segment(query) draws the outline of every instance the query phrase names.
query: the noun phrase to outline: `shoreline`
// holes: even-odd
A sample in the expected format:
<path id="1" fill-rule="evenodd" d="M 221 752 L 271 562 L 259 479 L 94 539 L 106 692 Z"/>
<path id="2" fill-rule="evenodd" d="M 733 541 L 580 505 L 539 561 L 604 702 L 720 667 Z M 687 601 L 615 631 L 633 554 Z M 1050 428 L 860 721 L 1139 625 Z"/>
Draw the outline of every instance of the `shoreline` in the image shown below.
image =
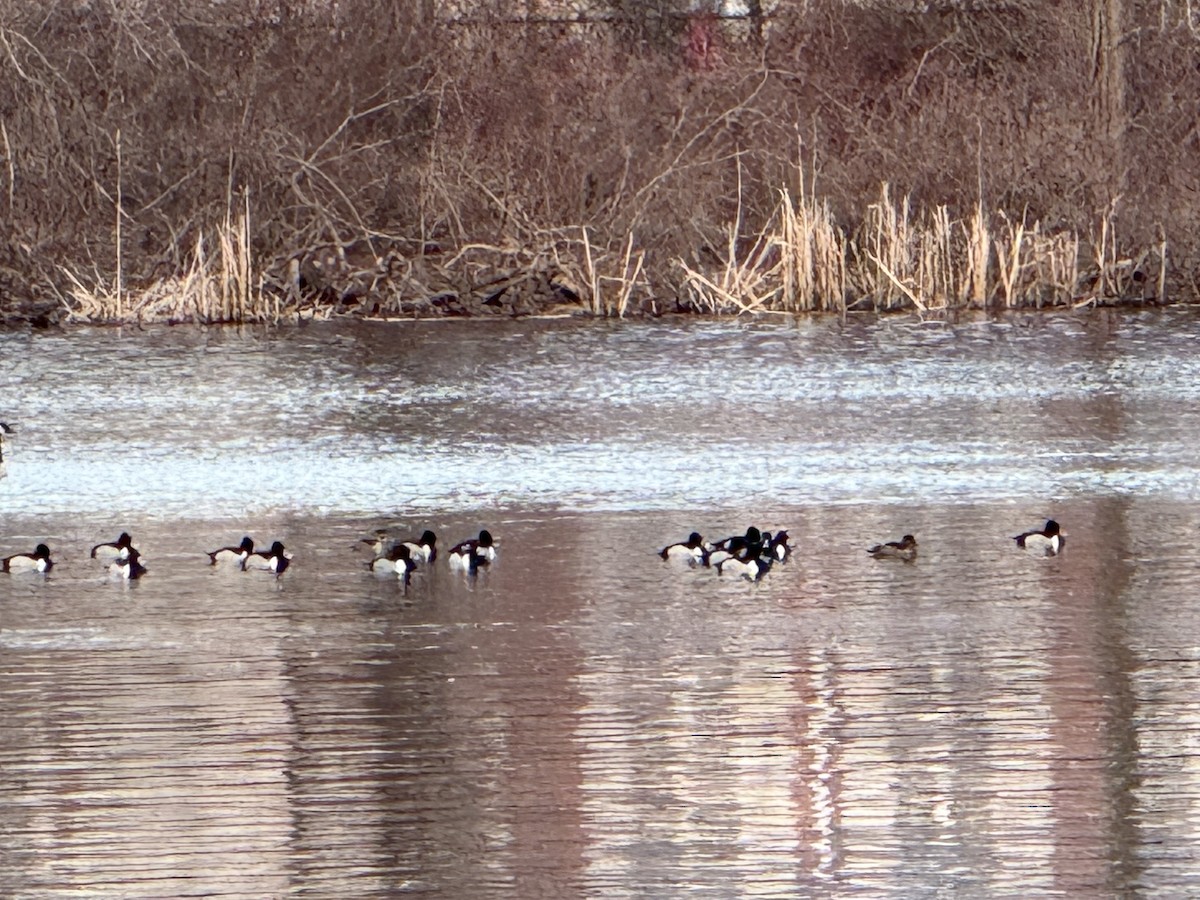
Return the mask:
<path id="1" fill-rule="evenodd" d="M 478 309 L 427 314 L 434 306 L 429 302 L 418 304 L 426 312 L 378 313 L 381 303 L 348 305 L 307 303 L 291 305 L 271 304 L 273 311 L 236 318 L 208 318 L 197 315 L 145 316 L 137 313 L 92 317 L 79 314 L 62 302 L 51 304 L 20 304 L 18 309 L 0 313 L 0 331 L 78 327 L 183 326 L 197 327 L 294 324 L 304 325 L 321 321 L 356 321 L 382 323 L 463 321 L 592 319 L 599 321 L 646 321 L 669 318 L 728 320 L 768 318 L 891 317 L 914 316 L 930 320 L 946 320 L 964 317 L 996 318 L 1014 314 L 1069 313 L 1085 310 L 1140 311 L 1200 307 L 1200 300 L 1172 300 L 1085 297 L 1071 303 L 1053 303 L 1008 306 L 996 303 L 984 306 L 969 304 L 921 308 L 913 304 L 879 308 L 863 301 L 840 308 L 798 310 L 763 308 L 728 312 L 700 309 L 678 301 L 667 309 L 654 304 L 624 310 L 620 315 L 595 312 L 584 303 L 564 303 L 557 297 L 538 303 L 481 305 Z"/>

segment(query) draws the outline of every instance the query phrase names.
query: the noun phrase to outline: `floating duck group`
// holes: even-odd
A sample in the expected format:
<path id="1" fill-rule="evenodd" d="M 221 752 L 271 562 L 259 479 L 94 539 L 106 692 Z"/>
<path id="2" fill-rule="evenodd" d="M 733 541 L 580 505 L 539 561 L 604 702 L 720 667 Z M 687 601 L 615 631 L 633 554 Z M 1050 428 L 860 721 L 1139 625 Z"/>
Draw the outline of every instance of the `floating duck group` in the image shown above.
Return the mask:
<path id="1" fill-rule="evenodd" d="M 684 541 L 668 545 L 658 553 L 663 560 L 714 569 L 720 574 L 733 574 L 756 581 L 762 579 L 776 563 L 785 562 L 791 554 L 788 531 L 769 532 L 750 525 L 744 533 L 709 542 L 695 531 Z M 363 541 L 371 546 L 373 556 L 367 567 L 378 576 L 394 575 L 406 581 L 417 568 L 431 566 L 437 557 L 437 535 L 427 528 L 418 539 L 395 540 L 382 528 Z M 231 565 L 243 570 L 259 570 L 281 575 L 289 566 L 291 557 L 280 540 L 273 541 L 268 551 L 255 551 L 253 539 L 246 535 L 238 545 L 223 547 L 207 553 L 211 565 Z M 137 579 L 147 572 L 128 532 L 122 532 L 115 541 L 96 544 L 89 556 L 107 562 L 109 572 L 124 579 Z M 473 573 L 495 560 L 496 550 L 493 536 L 485 528 L 478 537 L 460 542 L 449 551 L 449 567 Z M 1013 537 L 1017 547 L 1045 557 L 1060 554 L 1066 542 L 1059 523 L 1049 518 L 1041 530 L 1029 530 Z M 48 546 L 40 542 L 31 553 L 19 553 L 0 559 L 0 573 L 47 572 L 54 566 Z M 913 534 L 905 534 L 900 540 L 876 544 L 865 550 L 872 558 L 914 561 L 918 554 L 918 542 Z M 11 425 L 0 421 L 0 476 L 3 472 L 5 436 L 15 433 Z"/>
<path id="2" fill-rule="evenodd" d="M 373 556 L 367 568 L 379 575 L 396 575 L 406 580 L 417 567 L 432 565 L 437 556 L 436 535 L 430 530 L 411 540 L 392 540 L 384 530 L 363 541 L 372 546 Z M 274 540 L 267 551 L 256 550 L 253 538 L 245 535 L 240 543 L 207 552 L 210 565 L 235 568 L 242 571 L 257 570 L 282 575 L 289 567 L 292 556 L 281 541 Z M 123 531 L 116 540 L 97 544 L 91 548 L 90 558 L 105 562 L 110 573 L 125 579 L 138 579 L 147 572 L 129 534 Z M 481 530 L 478 536 L 455 545 L 448 554 L 450 566 L 473 574 L 496 558 L 496 543 L 488 530 Z M 0 559 L 0 573 L 49 572 L 54 565 L 49 547 L 40 542 L 31 553 L 19 553 Z M 4 474 L 5 437 L 15 432 L 8 423 L 0 422 L 0 477 Z"/>
<path id="3" fill-rule="evenodd" d="M 666 546 L 659 553 L 663 560 L 715 569 L 720 574 L 733 574 L 759 581 L 775 563 L 786 561 L 790 554 L 788 531 L 764 532 L 754 526 L 749 526 L 744 534 L 727 537 L 714 542 L 706 542 L 698 532 L 692 532 L 686 541 Z"/>
<path id="4" fill-rule="evenodd" d="M 376 530 L 374 537 L 361 539 L 372 547 L 373 558 L 367 565 L 372 572 L 380 576 L 394 575 L 404 581 L 418 568 L 431 566 L 437 558 L 437 536 L 432 530 L 425 530 L 420 537 L 406 540 L 398 540 L 391 538 L 387 530 Z M 475 574 L 481 567 L 489 565 L 496 558 L 496 548 L 493 536 L 487 529 L 480 531 L 477 538 L 465 540 L 452 547 L 448 554 L 449 567 Z"/>
<path id="5" fill-rule="evenodd" d="M 256 569 L 281 574 L 288 566 L 290 558 L 280 541 L 273 542 L 269 551 L 254 551 L 254 541 L 247 535 L 238 546 L 225 547 L 207 553 L 211 565 L 232 565 L 241 570 Z M 123 531 L 115 541 L 98 543 L 92 547 L 89 556 L 105 564 L 109 573 L 125 580 L 141 578 L 148 571 L 141 561 L 141 554 L 133 545 L 131 535 Z M 39 543 L 32 553 L 21 553 L 0 559 L 0 571 L 9 573 L 28 572 L 44 573 L 50 571 L 54 564 L 47 544 Z"/>
<path id="6" fill-rule="evenodd" d="M 375 552 L 367 567 L 378 575 L 395 575 L 405 580 L 419 566 L 431 566 L 437 557 L 436 535 L 427 529 L 420 537 L 410 540 L 391 540 L 385 531 L 377 531 L 374 537 L 363 539 Z M 256 550 L 253 538 L 245 535 L 239 544 L 222 547 L 206 553 L 210 565 L 246 571 L 256 570 L 281 575 L 287 570 L 292 557 L 280 540 L 273 541 L 268 550 Z M 91 548 L 90 557 L 105 564 L 109 573 L 126 580 L 139 578 L 147 572 L 128 532 L 123 532 L 113 541 L 96 544 Z M 477 538 L 463 541 L 452 548 L 448 555 L 450 567 L 473 574 L 496 559 L 496 542 L 489 531 L 481 530 Z M 0 573 L 47 573 L 54 565 L 49 547 L 40 542 L 32 552 L 16 554 L 0 559 Z"/>
<path id="7" fill-rule="evenodd" d="M 791 553 L 788 531 L 782 529 L 773 533 L 750 525 L 744 533 L 709 542 L 698 532 L 692 532 L 685 541 L 668 545 L 658 552 L 662 560 L 715 570 L 718 574 L 739 576 L 754 581 L 760 580 L 777 564 L 787 561 Z M 416 569 L 432 566 L 438 556 L 436 533 L 426 529 L 419 538 L 397 540 L 382 529 L 362 541 L 372 548 L 372 558 L 366 567 L 376 575 L 397 577 L 406 582 Z M 273 541 L 268 551 L 255 550 L 253 538 L 245 535 L 240 543 L 207 552 L 210 565 L 271 572 L 278 577 L 286 571 L 292 558 L 280 540 Z M 110 573 L 122 579 L 136 579 L 148 572 L 128 532 L 122 532 L 115 541 L 96 544 L 91 548 L 90 557 L 105 562 Z M 490 532 L 484 529 L 474 538 L 457 543 L 447 554 L 451 568 L 474 574 L 496 559 L 496 544 Z M 1060 525 L 1052 518 L 1041 529 L 1026 531 L 1012 538 L 1018 547 L 1041 556 L 1058 556 L 1066 543 Z M 40 542 L 31 553 L 19 553 L 0 559 L 1 573 L 49 572 L 54 565 L 48 545 Z M 876 544 L 865 550 L 872 558 L 914 561 L 918 554 L 918 542 L 912 534 L 905 534 L 900 540 Z"/>
<path id="8" fill-rule="evenodd" d="M 707 542 L 699 532 L 692 532 L 686 540 L 666 546 L 658 553 L 663 560 L 694 566 L 714 568 L 719 574 L 734 574 L 757 581 L 767 574 L 775 563 L 786 561 L 790 554 L 787 531 L 765 532 L 751 525 L 744 534 L 725 538 L 715 542 Z M 1065 542 L 1059 523 L 1051 519 L 1039 530 L 1027 531 L 1012 538 L 1020 548 L 1042 556 L 1054 556 L 1062 552 Z M 896 559 L 911 563 L 918 555 L 918 542 L 913 534 L 905 534 L 900 540 L 876 544 L 867 548 L 866 552 L 875 559 Z"/>
<path id="9" fill-rule="evenodd" d="M 269 551 L 255 551 L 253 539 L 246 535 L 238 545 L 223 547 L 207 553 L 211 565 L 219 566 L 223 565 L 235 567 L 243 571 L 252 570 L 267 571 L 280 576 L 288 567 L 291 557 L 285 550 L 283 543 L 277 540 L 272 543 Z"/>

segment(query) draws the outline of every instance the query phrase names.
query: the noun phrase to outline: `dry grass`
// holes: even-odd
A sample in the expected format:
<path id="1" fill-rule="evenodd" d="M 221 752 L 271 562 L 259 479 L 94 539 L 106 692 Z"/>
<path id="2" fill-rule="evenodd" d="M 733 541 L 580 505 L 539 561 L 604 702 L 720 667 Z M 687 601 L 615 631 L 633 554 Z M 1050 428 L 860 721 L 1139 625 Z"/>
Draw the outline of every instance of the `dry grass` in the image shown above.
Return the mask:
<path id="1" fill-rule="evenodd" d="M 898 203 L 893 200 L 889 184 L 883 184 L 879 200 L 869 206 L 853 247 L 855 284 L 860 304 L 865 301 L 871 308 L 882 311 L 911 307 L 924 311 L 986 305 L 990 289 L 991 251 L 993 241 L 980 203 L 965 222 L 954 220 L 948 207 L 940 204 L 922 215 L 914 214 L 908 195 Z"/>
<path id="2" fill-rule="evenodd" d="M 198 229 L 187 267 L 181 274 L 157 280 L 142 288 L 131 289 L 123 282 L 119 268 L 113 283 L 107 284 L 97 273 L 89 285 L 74 272 L 64 271 L 69 284 L 67 304 L 69 320 L 102 323 L 133 321 L 146 323 L 167 322 L 237 323 L 244 322 L 277 322 L 285 315 L 299 314 L 296 306 L 285 307 L 277 294 L 262 290 L 262 280 L 255 267 L 250 245 L 251 234 L 249 204 L 245 200 L 236 215 L 229 213 L 213 230 L 210 238 Z"/>
<path id="3" fill-rule="evenodd" d="M 1108 304 L 1162 299 L 1167 241 L 1135 258 L 1118 252 L 1111 207 L 1101 218 L 1091 242 L 1093 270 L 1083 273 L 1079 266 L 1080 237 L 1069 232 L 1047 232 L 1041 224 L 1011 219 L 1001 211 L 989 216 L 979 201 L 965 220 L 954 219 L 946 205 L 916 213 L 909 197 L 894 199 L 889 185 L 883 184 L 879 199 L 865 210 L 860 228 L 851 238 L 835 224 L 827 203 L 809 195 L 796 202 L 785 190 L 767 227 L 740 253 L 736 225 L 731 225 L 723 264 L 705 271 L 676 260 L 684 274 L 682 288 L 696 309 L 711 313 L 841 311 L 851 308 L 881 311 L 914 309 L 923 313 L 960 309 L 1072 306 L 1082 302 Z"/>
<path id="4" fill-rule="evenodd" d="M 729 226 L 728 245 L 724 267 L 711 273 L 704 273 L 680 260 L 676 261 L 684 274 L 682 294 L 693 308 L 708 313 L 754 313 L 775 308 L 774 303 L 783 288 L 774 234 L 763 232 L 756 239 L 750 251 L 741 258 L 737 252 L 738 234 L 735 226 Z"/>
<path id="5" fill-rule="evenodd" d="M 1071 233 L 1046 233 L 1039 223 L 1012 220 L 1002 213 L 997 213 L 996 220 L 998 233 L 995 237 L 997 282 L 994 288 L 997 304 L 1010 309 L 1025 306 L 1033 307 L 1070 305 L 1075 301 L 1081 278 L 1078 268 L 1079 238 Z"/>
<path id="6" fill-rule="evenodd" d="M 964 221 L 953 218 L 947 205 L 916 213 L 909 196 L 894 200 L 889 184 L 883 184 L 878 199 L 865 209 L 859 229 L 851 236 L 836 223 L 827 200 L 802 191 L 798 199 L 782 189 L 767 225 L 752 236 L 743 235 L 740 212 L 727 228 L 719 265 L 707 268 L 675 259 L 682 276 L 676 290 L 690 309 L 709 314 L 731 314 L 914 310 L 924 313 L 966 309 L 1066 306 L 1162 298 L 1167 240 L 1136 258 L 1120 253 L 1110 208 L 1087 243 L 1069 232 L 1053 232 L 999 212 L 989 217 L 979 201 Z M 90 284 L 67 270 L 69 319 L 90 322 L 273 322 L 303 313 L 298 291 L 265 290 L 251 251 L 250 205 L 245 200 L 236 215 L 228 214 L 208 235 L 198 230 L 184 272 L 137 289 L 127 286 L 119 271 L 111 284 L 96 274 Z M 474 283 L 482 295 L 525 288 L 539 276 L 547 284 L 578 284 L 582 310 L 599 317 L 625 317 L 632 308 L 648 309 L 647 250 L 635 248 L 635 235 L 627 234 L 619 251 L 594 246 L 587 226 L 577 241 L 561 235 L 530 251 L 517 245 L 468 245 L 439 266 L 427 265 L 444 282 Z M 308 303 L 309 316 L 330 316 L 331 306 Z M 1080 248 L 1090 248 L 1092 269 L 1080 271 Z M 498 270 L 514 273 L 500 279 L 487 277 Z M 422 290 L 413 280 L 408 289 Z"/>
<path id="7" fill-rule="evenodd" d="M 799 201 L 786 190 L 779 191 L 777 205 L 766 226 L 749 243 L 749 250 L 738 250 L 743 246 L 740 215 L 728 229 L 722 268 L 707 273 L 677 258 L 676 265 L 684 274 L 681 291 L 693 308 L 709 313 L 806 312 L 843 309 L 847 290 L 847 240 L 844 232 L 835 224 L 827 200 L 805 193 L 803 175 L 799 173 Z"/>
<path id="8" fill-rule="evenodd" d="M 644 264 L 645 252 L 641 250 L 634 252 L 634 234 L 627 235 L 624 249 L 614 274 L 603 273 L 594 256 L 587 228 L 583 227 L 581 244 L 583 248 L 587 290 L 586 304 L 592 315 L 623 318 L 628 311 L 630 299 L 639 286 L 644 286 Z"/>
<path id="9" fill-rule="evenodd" d="M 784 309 L 793 312 L 803 312 L 842 308 L 848 292 L 847 269 L 847 241 L 845 233 L 835 223 L 827 200 L 802 195 L 799 204 L 784 190 L 780 197 L 778 243 L 782 252 L 780 277 L 782 282 L 780 299 Z"/>

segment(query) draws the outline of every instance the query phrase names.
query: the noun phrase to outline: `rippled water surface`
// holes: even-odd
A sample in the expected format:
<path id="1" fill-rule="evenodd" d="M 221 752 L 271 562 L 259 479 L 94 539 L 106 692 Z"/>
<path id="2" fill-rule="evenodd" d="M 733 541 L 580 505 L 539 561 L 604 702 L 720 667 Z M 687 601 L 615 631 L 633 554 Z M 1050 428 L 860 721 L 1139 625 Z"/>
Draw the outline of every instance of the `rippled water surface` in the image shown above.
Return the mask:
<path id="1" fill-rule="evenodd" d="M 907 320 L 609 323 L 554 321 L 321 324 L 276 330 L 90 330 L 0 334 L 0 420 L 16 423 L 0 484 L 0 556 L 50 544 L 57 564 L 49 575 L 0 577 L 0 897 L 277 897 L 876 897 L 1189 896 L 1200 859 L 1200 640 L 1197 454 L 1200 443 L 1200 316 L 1183 311 L 1121 315 L 1095 313 L 951 324 Z M 796 553 L 757 584 L 665 564 L 655 551 L 695 529 L 715 539 L 752 525 L 789 530 Z M 406 537 L 432 527 L 444 554 L 408 586 L 368 573 L 364 537 L 380 526 Z M 283 540 L 294 558 L 283 577 L 210 568 L 204 552 L 238 539 Z M 133 584 L 112 579 L 87 551 L 128 529 L 151 571 Z M 486 526 L 498 537 L 499 559 L 474 577 L 448 569 L 444 550 Z M 1068 550 L 1054 559 L 1021 554 L 1009 537 L 1050 517 L 1064 523 Z M 914 563 L 871 560 L 865 546 L 914 532 L 922 550 Z"/>

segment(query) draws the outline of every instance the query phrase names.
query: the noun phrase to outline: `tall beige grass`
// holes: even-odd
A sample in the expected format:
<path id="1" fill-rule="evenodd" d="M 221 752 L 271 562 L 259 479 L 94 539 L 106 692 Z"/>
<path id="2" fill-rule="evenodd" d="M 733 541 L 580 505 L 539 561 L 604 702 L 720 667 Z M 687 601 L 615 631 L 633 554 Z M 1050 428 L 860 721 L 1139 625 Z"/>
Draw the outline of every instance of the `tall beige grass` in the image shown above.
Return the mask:
<path id="1" fill-rule="evenodd" d="M 997 280 L 995 290 L 999 305 L 1005 308 L 1056 306 L 1072 305 L 1075 301 L 1081 280 L 1079 268 L 1079 237 L 1070 233 L 1044 231 L 1040 223 L 1029 224 L 1023 219 L 1018 222 L 999 212 L 996 217 L 996 235 L 994 239 L 997 261 Z"/>
<path id="2" fill-rule="evenodd" d="M 68 317 L 73 320 L 100 323 L 129 321 L 148 322 L 197 322 L 212 323 L 273 322 L 297 310 L 285 307 L 277 295 L 263 290 L 261 276 L 255 266 L 250 243 L 251 226 L 248 199 L 244 198 L 236 214 L 231 211 L 207 234 L 199 228 L 186 267 L 181 273 L 135 288 L 130 287 L 118 264 L 116 279 L 110 285 L 97 275 L 89 282 L 75 272 L 64 271 L 70 285 L 67 299 Z"/>
<path id="3" fill-rule="evenodd" d="M 777 243 L 781 251 L 779 275 L 782 281 L 780 300 L 782 309 L 791 312 L 805 312 L 843 308 L 848 289 L 846 260 L 847 256 L 847 241 L 845 233 L 835 224 L 827 200 L 805 194 L 801 179 L 799 201 L 795 200 L 786 190 L 780 192 Z"/>
<path id="4" fill-rule="evenodd" d="M 803 177 L 798 176 L 798 199 L 785 189 L 780 191 L 778 202 L 768 223 L 749 243 L 749 249 L 738 253 L 742 245 L 740 205 L 736 222 L 728 227 L 723 266 L 709 273 L 678 259 L 676 265 L 683 273 L 682 292 L 693 308 L 710 313 L 749 313 L 767 311 L 806 312 L 842 309 L 847 290 L 846 234 L 835 224 L 827 201 L 805 192 Z"/>
<path id="5" fill-rule="evenodd" d="M 604 259 L 598 259 L 592 248 L 587 227 L 583 227 L 581 244 L 583 249 L 586 290 L 586 302 L 591 313 L 596 316 L 623 318 L 627 313 L 630 301 L 634 293 L 644 282 L 644 250 L 634 251 L 634 237 L 633 233 L 627 234 L 623 253 L 616 259 L 606 254 Z"/>
<path id="6" fill-rule="evenodd" d="M 725 233 L 718 265 L 706 267 L 676 259 L 678 295 L 694 310 L 713 314 L 839 312 L 854 310 L 940 312 L 962 309 L 1059 307 L 1164 299 L 1167 241 L 1136 256 L 1124 252 L 1114 226 L 1115 206 L 1105 211 L 1089 239 L 997 212 L 989 216 L 980 200 L 959 220 L 947 205 L 916 211 L 910 196 L 896 197 L 886 182 L 852 234 L 837 224 L 829 203 L 798 180 L 798 191 L 780 190 L 764 227 L 745 235 L 741 204 Z M 67 272 L 69 319 L 92 322 L 272 322 L 301 312 L 299 291 L 265 290 L 252 253 L 249 202 L 245 199 L 209 232 L 198 230 L 181 274 L 135 288 L 119 267 L 112 283 Z M 620 247 L 596 247 L 586 226 L 577 240 L 560 231 L 537 253 L 519 248 L 470 245 L 442 266 L 448 273 L 469 248 L 504 255 L 516 281 L 543 270 L 558 272 L 581 286 L 582 309 L 598 317 L 623 317 L 652 291 L 648 254 L 629 232 Z M 310 302 L 310 316 L 330 316 L 334 310 Z"/>
<path id="7" fill-rule="evenodd" d="M 965 221 L 954 220 L 947 205 L 939 205 L 921 215 L 914 214 L 909 196 L 895 202 L 889 184 L 883 184 L 879 200 L 869 206 L 852 251 L 854 258 L 854 287 L 873 309 L 886 310 L 911 307 L 921 311 L 942 310 L 966 306 L 984 307 L 990 298 L 993 241 L 981 203 Z"/>
<path id="8" fill-rule="evenodd" d="M 761 312 L 773 309 L 783 287 L 779 274 L 781 268 L 775 246 L 775 236 L 764 232 L 758 236 L 749 252 L 740 258 L 736 251 L 738 236 L 736 226 L 730 226 L 724 266 L 708 274 L 677 259 L 677 264 L 684 272 L 683 289 L 684 297 L 693 308 L 710 313 L 742 313 Z"/>
<path id="9" fill-rule="evenodd" d="M 962 220 L 944 205 L 917 212 L 909 196 L 897 198 L 885 182 L 878 198 L 865 209 L 858 230 L 850 236 L 834 222 L 827 203 L 802 191 L 798 199 L 783 190 L 767 225 L 747 243 L 739 240 L 740 215 L 730 227 L 722 263 L 707 270 L 676 260 L 683 273 L 681 291 L 697 310 L 713 313 L 835 311 L 851 309 L 938 311 L 993 308 L 1031 308 L 1161 300 L 1165 284 L 1166 242 L 1135 257 L 1122 252 L 1114 231 L 1115 205 L 1102 214 L 1087 247 L 1091 255 L 1089 270 L 1081 269 L 1081 238 L 1074 233 L 1047 229 L 1039 222 L 1011 219 L 1002 211 L 989 215 L 980 199 Z"/>

